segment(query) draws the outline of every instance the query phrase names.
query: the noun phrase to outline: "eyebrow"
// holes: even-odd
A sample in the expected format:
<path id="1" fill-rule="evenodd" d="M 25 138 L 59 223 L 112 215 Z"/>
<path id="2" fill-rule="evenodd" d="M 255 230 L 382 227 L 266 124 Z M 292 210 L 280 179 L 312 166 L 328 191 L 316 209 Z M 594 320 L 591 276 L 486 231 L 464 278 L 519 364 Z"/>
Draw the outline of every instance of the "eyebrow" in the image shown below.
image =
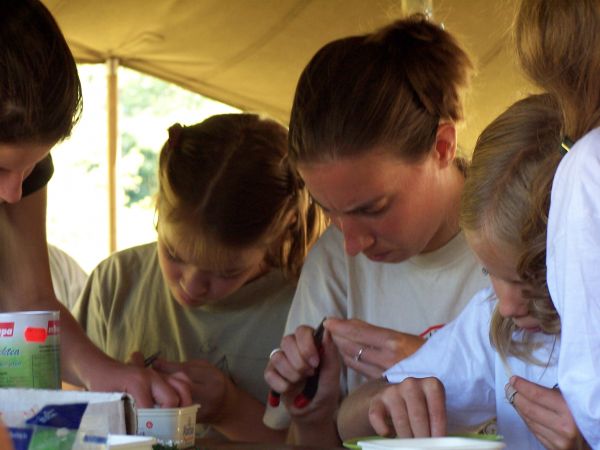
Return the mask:
<path id="1" fill-rule="evenodd" d="M 386 194 L 370 199 L 347 210 L 340 213 L 345 214 L 349 214 L 351 215 L 360 214 L 371 207 L 375 204 L 386 198 Z M 313 201 L 321 208 L 327 213 L 331 210 L 325 207 L 312 196 Z"/>

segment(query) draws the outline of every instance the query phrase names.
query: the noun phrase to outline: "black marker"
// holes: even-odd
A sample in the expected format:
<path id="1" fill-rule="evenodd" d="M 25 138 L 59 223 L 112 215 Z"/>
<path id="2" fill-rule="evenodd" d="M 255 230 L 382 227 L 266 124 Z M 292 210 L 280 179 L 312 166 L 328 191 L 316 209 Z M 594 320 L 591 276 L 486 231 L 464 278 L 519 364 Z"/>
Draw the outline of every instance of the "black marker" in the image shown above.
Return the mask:
<path id="1" fill-rule="evenodd" d="M 315 397 L 318 387 L 320 368 L 320 363 L 315 370 L 313 375 L 307 378 L 305 386 L 302 392 L 295 397 L 294 404 L 297 408 L 303 408 Z M 327 319 L 323 319 L 313 335 L 315 345 L 320 355 L 322 355 L 322 341 L 324 333 L 324 321 Z"/>

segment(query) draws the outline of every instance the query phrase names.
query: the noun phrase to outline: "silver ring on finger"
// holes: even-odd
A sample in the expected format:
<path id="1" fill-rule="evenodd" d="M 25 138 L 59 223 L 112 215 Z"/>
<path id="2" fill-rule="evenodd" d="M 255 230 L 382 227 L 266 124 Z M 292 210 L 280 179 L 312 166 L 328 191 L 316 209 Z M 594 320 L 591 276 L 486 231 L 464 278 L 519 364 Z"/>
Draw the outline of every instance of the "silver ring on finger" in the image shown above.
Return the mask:
<path id="1" fill-rule="evenodd" d="M 506 392 L 505 393 L 508 401 L 513 407 L 514 405 L 515 398 L 517 393 L 517 391 L 512 385 L 508 385 L 506 388 Z"/>
<path id="2" fill-rule="evenodd" d="M 276 353 L 284 351 L 280 348 L 276 348 L 272 350 L 269 355 L 269 359 L 273 359 L 272 358 Z"/>
<path id="3" fill-rule="evenodd" d="M 360 362 L 361 360 L 362 355 L 365 349 L 364 347 L 360 347 L 357 353 L 354 358 L 354 359 L 356 362 Z"/>

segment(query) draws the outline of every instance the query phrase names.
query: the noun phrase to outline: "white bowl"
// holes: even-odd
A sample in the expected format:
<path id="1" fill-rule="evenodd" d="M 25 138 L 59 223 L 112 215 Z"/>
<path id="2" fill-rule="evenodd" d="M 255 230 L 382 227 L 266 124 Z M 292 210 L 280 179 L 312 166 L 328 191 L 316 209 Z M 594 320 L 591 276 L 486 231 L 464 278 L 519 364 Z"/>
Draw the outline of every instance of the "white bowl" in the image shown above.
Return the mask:
<path id="1" fill-rule="evenodd" d="M 381 439 L 361 441 L 357 443 L 363 450 L 439 450 L 441 449 L 448 450 L 499 450 L 505 448 L 505 444 L 497 441 L 489 441 L 481 439 L 475 439 L 455 437 L 444 437 L 440 438 L 424 438 L 402 439 Z"/>
<path id="2" fill-rule="evenodd" d="M 153 436 L 165 444 L 176 445 L 181 448 L 192 447 L 195 443 L 195 431 L 196 415 L 199 405 L 190 405 L 192 406 L 177 408 L 142 408 L 137 410 L 137 420 L 138 424 L 137 435 Z"/>

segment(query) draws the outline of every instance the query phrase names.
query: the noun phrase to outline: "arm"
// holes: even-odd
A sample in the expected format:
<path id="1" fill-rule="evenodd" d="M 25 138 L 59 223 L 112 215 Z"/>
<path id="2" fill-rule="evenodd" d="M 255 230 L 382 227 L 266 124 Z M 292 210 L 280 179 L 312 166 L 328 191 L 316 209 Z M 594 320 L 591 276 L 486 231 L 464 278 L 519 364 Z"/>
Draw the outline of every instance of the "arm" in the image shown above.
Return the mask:
<path id="1" fill-rule="evenodd" d="M 170 406 L 190 402 L 189 393 L 186 387 L 179 382 L 164 379 L 152 371 L 122 364 L 110 358 L 93 345 L 66 308 L 62 306 L 55 297 L 51 280 L 45 228 L 46 206 L 46 187 L 24 198 L 18 203 L 0 205 L 0 279 L 1 305 L 3 310 L 61 310 L 61 366 L 64 379 L 70 383 L 85 386 L 89 389 L 125 392 L 132 394 L 140 406 L 151 406 L 157 403 Z"/>
<path id="2" fill-rule="evenodd" d="M 369 408 L 372 398 L 389 386 L 385 379 L 381 378 L 369 381 L 361 386 L 344 399 L 340 407 L 337 420 L 338 433 L 343 441 L 358 436 L 368 436 L 374 434 L 374 430 L 369 421 Z"/>

